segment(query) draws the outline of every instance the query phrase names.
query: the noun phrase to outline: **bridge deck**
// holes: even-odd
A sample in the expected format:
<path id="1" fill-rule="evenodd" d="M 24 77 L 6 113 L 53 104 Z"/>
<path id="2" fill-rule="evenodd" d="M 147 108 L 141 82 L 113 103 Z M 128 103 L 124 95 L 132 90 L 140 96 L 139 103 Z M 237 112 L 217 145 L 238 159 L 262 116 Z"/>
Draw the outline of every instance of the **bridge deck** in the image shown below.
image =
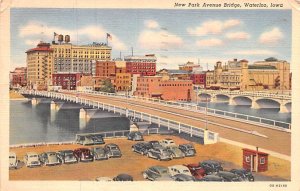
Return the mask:
<path id="1" fill-rule="evenodd" d="M 274 129 L 264 128 L 257 125 L 249 124 L 213 116 L 206 116 L 209 122 L 208 127 L 209 130 L 219 133 L 220 137 L 239 142 L 255 146 L 286 155 L 290 156 L 291 150 L 291 133 L 280 131 Z M 92 100 L 114 105 L 124 107 L 138 111 L 148 113 L 152 115 L 157 115 L 166 118 L 184 123 L 198 127 L 205 128 L 205 123 L 206 115 L 199 113 L 166 106 L 158 105 L 145 102 L 138 100 L 134 100 L 128 99 L 126 100 L 112 97 L 108 97 L 99 95 L 91 95 L 82 93 L 79 95 L 75 93 L 64 93 L 67 94 L 78 95 L 78 97 L 83 98 L 91 99 Z M 259 133 L 268 137 L 266 138 L 243 132 L 241 132 L 245 130 L 250 131 L 255 131 Z M 225 125 L 230 127 L 223 127 L 217 124 Z"/>

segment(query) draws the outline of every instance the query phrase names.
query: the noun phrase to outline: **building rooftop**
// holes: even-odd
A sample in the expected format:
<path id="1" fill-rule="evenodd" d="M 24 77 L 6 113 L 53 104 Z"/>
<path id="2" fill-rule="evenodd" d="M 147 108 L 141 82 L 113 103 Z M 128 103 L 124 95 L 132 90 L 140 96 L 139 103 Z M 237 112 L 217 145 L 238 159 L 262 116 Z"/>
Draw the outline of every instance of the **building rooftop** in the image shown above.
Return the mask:
<path id="1" fill-rule="evenodd" d="M 265 65 L 250 65 L 249 64 L 248 69 L 254 69 L 269 70 L 273 70 L 277 68 L 275 66 Z"/>
<path id="2" fill-rule="evenodd" d="M 170 74 L 190 74 L 190 72 L 189 71 L 174 69 L 163 69 L 159 71 L 160 73 L 160 71 L 165 70 Z"/>

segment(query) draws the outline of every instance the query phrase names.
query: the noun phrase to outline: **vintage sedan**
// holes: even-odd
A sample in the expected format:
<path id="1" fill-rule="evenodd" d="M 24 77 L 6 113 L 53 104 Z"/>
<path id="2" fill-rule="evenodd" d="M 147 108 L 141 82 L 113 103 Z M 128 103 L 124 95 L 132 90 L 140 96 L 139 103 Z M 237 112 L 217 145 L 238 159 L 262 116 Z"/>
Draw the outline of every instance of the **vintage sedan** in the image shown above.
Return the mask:
<path id="1" fill-rule="evenodd" d="M 210 174 L 215 173 L 219 171 L 222 171 L 223 169 L 220 162 L 212 160 L 206 160 L 199 163 L 199 165 L 204 169 L 206 174 Z"/>
<path id="2" fill-rule="evenodd" d="M 88 145 L 93 145 L 94 143 L 94 141 L 91 135 L 77 135 L 76 143 L 78 144 L 85 145 L 83 146 Z"/>
<path id="3" fill-rule="evenodd" d="M 168 167 L 170 175 L 173 176 L 174 176 L 178 174 L 185 174 L 191 176 L 192 176 L 192 175 L 189 169 L 187 169 L 189 168 L 183 165 L 176 165 Z"/>
<path id="4" fill-rule="evenodd" d="M 225 181 L 222 177 L 214 175 L 207 175 L 205 176 L 201 179 L 198 181 L 213 182 L 224 182 Z"/>
<path id="5" fill-rule="evenodd" d="M 230 171 L 230 172 L 235 174 L 239 176 L 239 177 L 243 179 L 243 181 L 248 181 L 253 182 L 254 180 L 254 176 L 252 174 L 249 170 L 241 169 L 233 169 L 231 170 Z"/>
<path id="6" fill-rule="evenodd" d="M 231 172 L 227 171 L 219 171 L 216 175 L 223 178 L 225 182 L 239 182 L 243 181 L 243 179 L 237 175 Z"/>
<path id="7" fill-rule="evenodd" d="M 108 144 L 104 146 L 105 151 L 109 159 L 110 158 L 114 158 L 112 157 L 120 158 L 122 155 L 120 148 L 119 149 L 118 145 L 111 143 L 112 144 Z"/>
<path id="8" fill-rule="evenodd" d="M 109 177 L 98 177 L 94 180 L 102 182 L 113 181 L 113 179 Z"/>
<path id="9" fill-rule="evenodd" d="M 94 135 L 87 136 L 92 139 L 94 145 L 101 144 L 105 144 L 105 142 L 102 135 L 98 134 L 96 134 Z"/>
<path id="10" fill-rule="evenodd" d="M 43 164 L 46 166 L 51 166 L 61 164 L 57 154 L 56 152 L 47 152 L 40 154 L 39 159 L 40 157 L 40 160 L 42 163 Z"/>
<path id="11" fill-rule="evenodd" d="M 113 178 L 113 181 L 133 181 L 133 177 L 131 175 L 125 174 L 121 174 L 117 175 L 117 176 Z"/>
<path id="12" fill-rule="evenodd" d="M 171 160 L 172 158 L 170 152 L 167 150 L 165 149 L 160 148 L 156 149 L 150 149 L 147 154 L 147 155 L 149 158 L 153 158 L 159 160 L 159 161 L 162 160 Z"/>
<path id="13" fill-rule="evenodd" d="M 176 146 L 177 146 L 174 141 L 173 139 L 167 138 L 165 139 L 164 139 L 159 142 L 161 144 L 159 145 L 163 145 L 161 146 L 165 148 Z"/>
<path id="14" fill-rule="evenodd" d="M 29 152 L 25 154 L 24 158 L 24 162 L 27 167 L 30 167 L 41 166 L 41 164 L 38 154 L 34 152 Z"/>
<path id="15" fill-rule="evenodd" d="M 144 139 L 142 133 L 138 131 L 132 131 L 134 132 L 130 132 L 127 137 L 128 140 L 139 141 L 143 141 Z"/>
<path id="16" fill-rule="evenodd" d="M 162 148 L 162 145 L 158 142 L 160 141 L 156 141 L 155 140 L 147 142 L 150 144 L 152 149 L 161 148 Z"/>
<path id="17" fill-rule="evenodd" d="M 204 177 L 206 174 L 204 169 L 198 164 L 189 164 L 184 166 L 188 167 L 191 173 L 196 179 L 200 179 Z"/>
<path id="18" fill-rule="evenodd" d="M 170 179 L 170 176 L 169 171 L 167 167 L 159 166 L 153 166 L 149 168 L 143 172 L 142 173 L 142 174 L 145 180 L 146 179 L 153 181 L 156 181 L 160 179 L 165 179 L 166 176 L 166 179 Z"/>
<path id="19" fill-rule="evenodd" d="M 151 148 L 152 148 L 150 144 L 151 143 L 145 142 L 139 142 L 133 145 L 132 146 L 132 151 L 139 153 L 143 155 L 146 155 Z"/>
<path id="20" fill-rule="evenodd" d="M 67 164 L 76 163 L 78 162 L 77 159 L 74 154 L 73 150 L 61 150 L 57 152 L 57 155 L 59 159 L 62 164 Z"/>
<path id="21" fill-rule="evenodd" d="M 9 155 L 9 168 L 12 169 L 12 168 L 17 169 L 18 163 L 17 157 L 15 153 L 14 152 L 10 152 Z"/>
<path id="22" fill-rule="evenodd" d="M 174 146 L 172 147 L 167 148 L 167 149 L 170 153 L 172 158 L 176 159 L 180 158 L 184 158 L 185 156 L 185 155 L 178 147 Z"/>
<path id="23" fill-rule="evenodd" d="M 93 161 L 94 157 L 89 149 L 85 148 L 79 148 L 74 150 L 74 154 L 78 161 L 83 161 L 81 162 L 88 161 Z"/>
<path id="24" fill-rule="evenodd" d="M 183 174 L 177 174 L 171 177 L 176 181 L 196 181 L 195 177 L 189 175 Z"/>
<path id="25" fill-rule="evenodd" d="M 94 160 L 107 160 L 108 158 L 107 154 L 104 148 L 102 147 L 95 147 L 91 148 L 91 151 L 94 157 Z"/>
<path id="26" fill-rule="evenodd" d="M 196 151 L 193 145 L 191 144 L 181 144 L 180 143 L 179 148 L 185 155 L 187 157 L 195 156 L 196 152 Z"/>

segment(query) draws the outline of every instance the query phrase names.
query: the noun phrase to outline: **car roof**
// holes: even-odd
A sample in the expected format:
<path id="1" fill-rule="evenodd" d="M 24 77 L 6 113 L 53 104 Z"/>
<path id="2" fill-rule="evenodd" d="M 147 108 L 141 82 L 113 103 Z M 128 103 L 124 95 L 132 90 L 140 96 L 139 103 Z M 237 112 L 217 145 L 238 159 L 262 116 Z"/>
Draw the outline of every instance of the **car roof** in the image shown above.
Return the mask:
<path id="1" fill-rule="evenodd" d="M 174 166 L 169 166 L 169 168 L 183 169 L 187 169 L 189 168 L 183 165 L 172 165 Z"/>
<path id="2" fill-rule="evenodd" d="M 38 155 L 38 153 L 34 152 L 27 152 L 26 155 Z"/>
<path id="3" fill-rule="evenodd" d="M 156 165 L 158 166 L 153 166 L 149 168 L 153 168 L 159 170 L 168 170 L 168 168 L 167 167 Z"/>
<path id="4" fill-rule="evenodd" d="M 73 150 L 59 150 L 61 151 L 57 151 L 60 152 L 73 152 Z"/>
<path id="5" fill-rule="evenodd" d="M 200 163 L 205 163 L 216 164 L 220 164 L 220 162 L 213 160 L 205 160 Z"/>

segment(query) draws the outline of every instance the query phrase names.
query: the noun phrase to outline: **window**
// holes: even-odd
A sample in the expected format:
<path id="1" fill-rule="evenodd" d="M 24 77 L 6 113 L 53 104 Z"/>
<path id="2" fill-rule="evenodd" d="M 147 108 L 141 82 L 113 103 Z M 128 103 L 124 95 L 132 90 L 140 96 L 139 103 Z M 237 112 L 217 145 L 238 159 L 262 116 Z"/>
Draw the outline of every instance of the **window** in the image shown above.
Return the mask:
<path id="1" fill-rule="evenodd" d="M 265 164 L 265 157 L 261 157 L 260 160 L 260 164 Z"/>
<path id="2" fill-rule="evenodd" d="M 250 162 L 250 156 L 245 156 L 245 160 L 246 162 Z"/>

